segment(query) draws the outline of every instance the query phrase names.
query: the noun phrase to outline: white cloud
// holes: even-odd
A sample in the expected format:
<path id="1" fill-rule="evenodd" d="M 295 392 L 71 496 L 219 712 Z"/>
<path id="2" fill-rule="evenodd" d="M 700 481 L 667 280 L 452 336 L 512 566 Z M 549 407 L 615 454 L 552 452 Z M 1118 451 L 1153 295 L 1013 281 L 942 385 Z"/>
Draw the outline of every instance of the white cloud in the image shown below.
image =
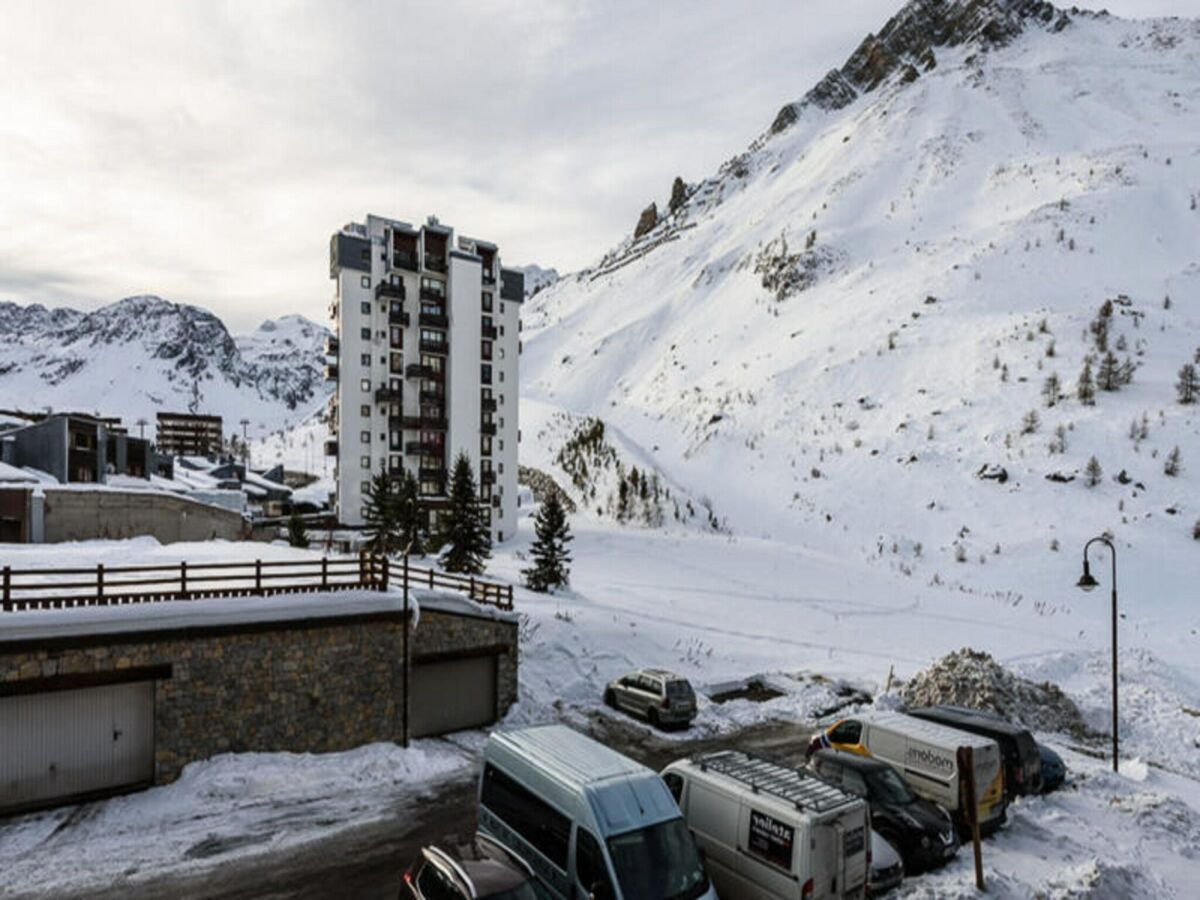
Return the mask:
<path id="1" fill-rule="evenodd" d="M 32 2 L 6 4 L 0 47 L 4 75 L 0 89 L 0 230 L 0 297 L 93 306 L 131 293 L 150 292 L 210 307 L 236 328 L 294 310 L 319 318 L 329 295 L 326 241 L 336 227 L 369 211 L 418 220 L 433 212 L 465 233 L 497 240 L 509 263 L 537 262 L 567 269 L 590 262 L 628 231 L 648 199 L 664 199 L 673 176 L 699 180 L 763 129 L 781 104 L 800 95 L 899 6 L 894 0 L 758 0 L 744 3 L 632 2 L 276 3 Z M 1126 1 L 1109 9 L 1137 14 L 1169 12 L 1187 3 Z"/>

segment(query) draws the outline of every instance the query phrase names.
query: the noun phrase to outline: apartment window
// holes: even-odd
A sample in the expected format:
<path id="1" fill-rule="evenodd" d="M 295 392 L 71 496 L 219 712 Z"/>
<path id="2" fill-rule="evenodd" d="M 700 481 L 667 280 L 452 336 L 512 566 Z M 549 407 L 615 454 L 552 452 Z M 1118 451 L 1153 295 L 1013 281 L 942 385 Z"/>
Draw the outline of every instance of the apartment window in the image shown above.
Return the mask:
<path id="1" fill-rule="evenodd" d="M 390 456 L 390 470 L 394 473 L 400 472 L 402 468 L 402 457 L 397 455 Z"/>
<path id="2" fill-rule="evenodd" d="M 420 339 L 422 343 L 429 344 L 445 344 L 446 340 L 445 332 L 427 329 L 421 329 L 420 334 Z"/>
<path id="3" fill-rule="evenodd" d="M 400 326 L 390 327 L 390 334 L 389 338 L 391 346 L 395 348 L 401 347 L 403 342 L 403 332 Z"/>
<path id="4" fill-rule="evenodd" d="M 371 329 L 368 327 L 363 327 L 360 331 L 360 335 L 361 339 L 370 341 L 371 337 Z"/>
<path id="5" fill-rule="evenodd" d="M 365 455 L 360 457 L 360 462 L 361 468 L 365 469 L 370 470 L 371 466 L 371 459 L 369 455 Z"/>
<path id="6" fill-rule="evenodd" d="M 370 481 L 364 481 L 360 483 L 360 492 L 364 494 L 368 493 L 370 488 Z"/>
<path id="7" fill-rule="evenodd" d="M 498 465 L 498 470 L 499 474 L 503 474 L 504 470 L 504 465 L 501 461 Z"/>
<path id="8" fill-rule="evenodd" d="M 427 277 L 421 277 L 421 290 L 424 292 L 429 292 L 441 297 L 445 297 L 445 283 L 439 280 Z"/>
<path id="9" fill-rule="evenodd" d="M 488 385 L 492 384 L 492 366 L 486 363 L 481 365 L 481 380 L 482 384 Z"/>
<path id="10" fill-rule="evenodd" d="M 481 455 L 486 456 L 490 456 L 492 453 L 492 437 L 489 435 L 481 435 Z"/>
<path id="11" fill-rule="evenodd" d="M 369 301 L 363 301 L 361 304 L 361 312 L 365 315 L 370 315 L 371 311 L 371 306 Z"/>
<path id="12" fill-rule="evenodd" d="M 505 358 L 505 351 L 503 347 L 499 347 L 498 350 L 498 356 L 501 360 Z"/>
<path id="13" fill-rule="evenodd" d="M 444 373 L 444 360 L 441 356 L 429 355 L 421 355 L 421 365 L 437 373 Z"/>
<path id="14" fill-rule="evenodd" d="M 504 326 L 500 324 L 499 329 L 499 334 L 500 336 L 504 336 L 505 332 Z"/>
<path id="15" fill-rule="evenodd" d="M 493 298 L 491 293 L 485 292 L 482 295 L 482 309 L 486 312 L 491 312 L 493 309 Z"/>
<path id="16" fill-rule="evenodd" d="M 498 442 L 498 448 L 500 452 L 504 452 L 504 442 L 501 438 Z"/>
<path id="17" fill-rule="evenodd" d="M 501 315 L 503 315 L 505 311 L 505 306 L 504 301 L 501 301 L 499 305 L 499 311 Z"/>
<path id="18" fill-rule="evenodd" d="M 504 421 L 503 417 L 499 417 L 499 427 L 502 429 L 504 426 Z"/>
<path id="19" fill-rule="evenodd" d="M 481 460 L 480 467 L 481 473 L 486 473 L 492 471 L 492 460 Z"/>
<path id="20" fill-rule="evenodd" d="M 401 353 L 393 353 L 390 357 L 390 361 L 389 368 L 390 372 L 397 374 L 401 373 L 403 369 L 403 358 Z"/>
<path id="21" fill-rule="evenodd" d="M 362 365 L 369 367 L 371 363 L 371 358 L 369 353 L 365 353 L 361 355 L 360 361 Z"/>
<path id="22" fill-rule="evenodd" d="M 403 433 L 399 431 L 391 431 L 391 437 L 390 450 L 401 450 L 403 445 L 402 443 Z"/>
<path id="23" fill-rule="evenodd" d="M 492 359 L 492 341 L 488 340 L 481 340 L 481 357 L 488 360 Z"/>
<path id="24" fill-rule="evenodd" d="M 369 392 L 371 384 L 369 378 L 362 378 L 360 384 L 361 390 L 365 392 Z"/>
<path id="25" fill-rule="evenodd" d="M 371 281 L 369 275 L 363 275 L 360 279 L 360 283 L 362 288 L 369 289 Z"/>
<path id="26" fill-rule="evenodd" d="M 503 369 L 500 369 L 498 374 L 499 380 L 499 382 L 503 383 L 504 381 L 504 374 L 505 374 Z"/>
<path id="27" fill-rule="evenodd" d="M 441 486 L 439 482 L 435 481 L 421 481 L 419 486 L 421 495 L 426 496 L 434 496 L 441 493 Z"/>
<path id="28" fill-rule="evenodd" d="M 501 543 L 504 539 L 503 532 L 498 530 L 496 533 L 496 541 Z"/>
<path id="29" fill-rule="evenodd" d="M 366 262 L 370 261 L 370 248 L 364 248 L 360 250 L 361 261 Z"/>

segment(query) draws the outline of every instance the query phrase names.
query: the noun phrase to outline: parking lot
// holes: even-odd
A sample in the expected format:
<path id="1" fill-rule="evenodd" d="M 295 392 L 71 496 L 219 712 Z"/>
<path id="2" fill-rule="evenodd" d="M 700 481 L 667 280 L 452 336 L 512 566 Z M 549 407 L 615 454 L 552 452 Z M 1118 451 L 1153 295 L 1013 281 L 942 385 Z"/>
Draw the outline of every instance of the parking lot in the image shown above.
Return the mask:
<path id="1" fill-rule="evenodd" d="M 352 896 L 369 900 L 398 897 L 402 872 L 423 844 L 453 840 L 456 836 L 471 834 L 475 825 L 476 784 L 473 775 L 441 783 L 433 796 L 396 811 L 393 817 L 357 828 L 341 829 L 331 836 L 282 852 L 266 852 L 221 861 L 222 846 L 211 847 L 212 868 L 198 875 L 166 877 L 141 884 L 137 889 L 96 887 L 71 895 L 63 895 L 65 900 L 118 900 L 173 900 L 181 896 L 200 898 L 304 898 L 308 900 Z M 589 719 L 587 731 L 593 737 L 658 771 L 674 759 L 708 750 L 734 747 L 801 764 L 811 731 L 792 722 L 770 721 L 717 737 L 693 738 L 683 733 L 656 734 L 640 723 L 618 716 L 596 713 Z"/>

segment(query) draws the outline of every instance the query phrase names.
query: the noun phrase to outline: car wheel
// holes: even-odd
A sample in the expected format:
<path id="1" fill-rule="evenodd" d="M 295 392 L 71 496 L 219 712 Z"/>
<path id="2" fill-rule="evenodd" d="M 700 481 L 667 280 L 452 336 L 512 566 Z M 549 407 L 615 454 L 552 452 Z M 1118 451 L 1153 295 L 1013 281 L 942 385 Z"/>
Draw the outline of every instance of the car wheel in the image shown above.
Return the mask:
<path id="1" fill-rule="evenodd" d="M 616 710 L 617 705 L 614 691 L 610 688 L 605 690 L 603 697 L 603 701 L 605 705 Z"/>

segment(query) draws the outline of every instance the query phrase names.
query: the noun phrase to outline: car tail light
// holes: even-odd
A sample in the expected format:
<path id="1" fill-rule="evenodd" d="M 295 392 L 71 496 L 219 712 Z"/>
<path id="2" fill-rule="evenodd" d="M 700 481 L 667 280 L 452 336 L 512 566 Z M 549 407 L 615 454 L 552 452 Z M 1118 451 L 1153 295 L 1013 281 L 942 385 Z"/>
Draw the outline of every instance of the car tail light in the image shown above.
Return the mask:
<path id="1" fill-rule="evenodd" d="M 810 878 L 802 885 L 801 900 L 811 900 L 814 892 L 814 878 Z"/>

